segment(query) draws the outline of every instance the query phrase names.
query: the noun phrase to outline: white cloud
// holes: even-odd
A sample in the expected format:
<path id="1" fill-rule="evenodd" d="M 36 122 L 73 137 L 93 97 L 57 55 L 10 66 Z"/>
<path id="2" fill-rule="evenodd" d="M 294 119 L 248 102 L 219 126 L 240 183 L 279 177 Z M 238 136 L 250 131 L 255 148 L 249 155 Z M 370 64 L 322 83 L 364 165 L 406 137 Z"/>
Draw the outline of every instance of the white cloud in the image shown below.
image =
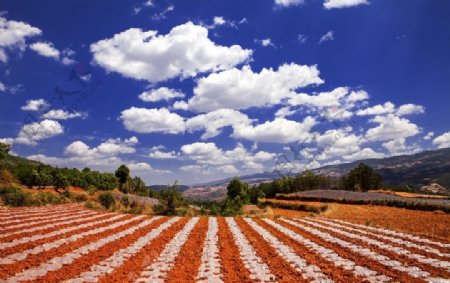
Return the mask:
<path id="1" fill-rule="evenodd" d="M 431 140 L 431 138 L 436 134 L 433 132 L 429 132 L 425 135 L 427 136 L 424 136 L 424 140 Z"/>
<path id="2" fill-rule="evenodd" d="M 132 174 L 134 170 L 135 171 L 142 173 L 145 172 L 150 172 L 158 174 L 164 174 L 173 173 L 169 170 L 162 170 L 153 168 L 150 164 L 143 162 L 140 162 L 136 163 L 128 163 L 127 166 L 130 170 Z"/>
<path id="3" fill-rule="evenodd" d="M 370 3 L 366 0 L 324 0 L 324 5 L 323 3 L 324 8 L 328 9 L 339 8 L 345 8 L 359 5 L 364 4 L 368 4 Z"/>
<path id="4" fill-rule="evenodd" d="M 66 111 L 62 109 L 58 109 L 54 110 L 51 110 L 44 114 L 42 117 L 46 119 L 60 120 L 64 120 L 76 118 L 80 118 L 84 119 L 88 117 L 87 113 L 81 112 L 72 112 Z"/>
<path id="5" fill-rule="evenodd" d="M 49 57 L 54 59 L 57 60 L 59 59 L 60 54 L 59 50 L 56 49 L 51 42 L 37 42 L 30 45 L 30 49 L 31 49 L 36 52 L 40 55 L 45 57 Z"/>
<path id="6" fill-rule="evenodd" d="M 37 142 L 46 139 L 62 134 L 64 130 L 63 126 L 56 121 L 46 119 L 40 122 L 36 122 L 24 125 L 22 127 L 17 138 L 13 141 L 16 143 L 30 145 L 37 145 Z"/>
<path id="7" fill-rule="evenodd" d="M 150 109 L 132 107 L 121 112 L 120 118 L 124 125 L 127 130 L 136 132 L 141 133 L 149 133 L 160 132 L 164 133 L 173 134 L 183 133 L 185 130 L 185 125 L 184 118 L 175 113 L 172 113 L 168 110 L 164 108 L 158 109 Z"/>
<path id="8" fill-rule="evenodd" d="M 288 104 L 292 106 L 298 106 L 303 105 L 315 107 L 324 107 L 341 106 L 341 100 L 349 94 L 349 89 L 345 87 L 339 87 L 329 92 L 322 92 L 318 94 L 314 95 L 310 95 L 303 93 L 296 94 L 288 100 Z"/>
<path id="9" fill-rule="evenodd" d="M 32 26 L 27 23 L 10 20 L 5 19 L 7 18 L 0 17 L 0 61 L 6 63 L 8 59 L 5 50 L 7 48 L 11 49 L 13 48 L 17 48 L 22 51 L 24 50 L 26 45 L 25 43 L 27 38 L 35 36 L 42 34 L 42 31 L 38 28 Z"/>
<path id="10" fill-rule="evenodd" d="M 275 0 L 275 4 L 279 6 L 286 7 L 291 6 L 295 6 L 299 5 L 304 4 L 304 0 Z"/>
<path id="11" fill-rule="evenodd" d="M 226 174 L 236 174 L 240 172 L 235 166 L 231 165 L 225 165 L 218 167 L 218 170 Z"/>
<path id="12" fill-rule="evenodd" d="M 206 139 L 214 137 L 221 133 L 221 129 L 227 126 L 231 126 L 234 127 L 240 125 L 249 125 L 251 121 L 248 116 L 237 111 L 229 109 L 219 109 L 205 114 L 201 114 L 192 118 L 188 119 L 186 122 L 186 129 L 190 132 L 201 130 L 205 130 L 205 133 L 201 137 L 202 139 Z"/>
<path id="13" fill-rule="evenodd" d="M 352 133 L 351 132 L 351 127 L 344 129 L 335 129 L 329 130 L 322 134 L 316 136 L 315 142 L 320 151 L 316 158 L 319 160 L 325 160 L 335 158 L 340 158 L 351 155 L 355 154 L 361 150 L 360 145 L 363 141 L 363 138 Z M 307 158 L 311 157 L 305 156 Z"/>
<path id="14" fill-rule="evenodd" d="M 176 98 L 182 98 L 185 96 L 182 92 L 172 89 L 165 87 L 160 87 L 160 88 L 147 91 L 144 92 L 139 95 L 139 99 L 146 102 L 154 102 L 162 100 L 170 100 Z"/>
<path id="15" fill-rule="evenodd" d="M 400 138 L 394 140 L 388 141 L 382 144 L 382 146 L 388 150 L 391 156 L 398 155 L 414 154 L 415 153 L 420 151 L 421 149 L 419 146 L 415 145 L 410 146 L 406 145 L 406 139 L 404 138 Z"/>
<path id="16" fill-rule="evenodd" d="M 155 151 L 150 152 L 149 157 L 155 159 L 175 159 L 178 157 L 175 151 L 165 152 L 159 150 L 155 150 Z"/>
<path id="17" fill-rule="evenodd" d="M 272 105 L 280 103 L 284 99 L 293 96 L 296 89 L 311 85 L 317 85 L 324 82 L 319 76 L 319 71 L 315 65 L 311 66 L 299 65 L 292 63 L 282 65 L 276 70 L 263 68 L 260 73 L 254 73 L 249 66 L 245 66 L 241 69 L 234 68 L 217 73 L 214 73 L 197 81 L 197 85 L 194 89 L 194 96 L 182 107 L 178 104 L 173 107 L 183 108 L 200 112 L 206 112 L 222 108 L 235 109 L 246 109 L 252 107 L 260 107 Z"/>
<path id="18" fill-rule="evenodd" d="M 282 107 L 275 113 L 275 117 L 279 117 L 284 118 L 293 115 L 296 111 L 291 109 L 290 107 Z"/>
<path id="19" fill-rule="evenodd" d="M 404 104 L 397 108 L 395 106 L 393 103 L 388 101 L 387 103 L 377 105 L 361 110 L 356 113 L 358 116 L 377 115 L 381 115 L 385 114 L 394 113 L 395 111 L 396 116 L 403 116 L 413 114 L 421 114 L 425 113 L 425 109 L 423 106 L 414 104 Z"/>
<path id="20" fill-rule="evenodd" d="M 375 116 L 370 122 L 379 124 L 377 127 L 371 128 L 367 131 L 365 138 L 370 141 L 385 141 L 408 137 L 413 136 L 419 133 L 420 131 L 419 127 L 405 118 L 401 118 L 392 114 L 389 114 L 385 116 Z"/>
<path id="21" fill-rule="evenodd" d="M 446 148 L 450 147 L 450 132 L 447 132 L 437 137 L 433 140 L 433 144 L 437 146 L 439 148 Z"/>
<path id="22" fill-rule="evenodd" d="M 334 35 L 334 31 L 330 31 L 332 30 L 329 31 L 322 36 L 319 41 L 319 44 L 323 43 L 327 41 L 333 41 L 335 39 Z"/>
<path id="23" fill-rule="evenodd" d="M 399 107 L 396 113 L 397 116 L 401 116 L 413 114 L 421 114 L 425 113 L 425 109 L 423 106 L 414 104 L 404 104 Z"/>
<path id="24" fill-rule="evenodd" d="M 197 170 L 202 168 L 197 165 L 221 166 L 227 165 L 240 166 L 245 169 L 251 171 L 260 171 L 264 166 L 262 163 L 273 160 L 276 156 L 275 154 L 263 151 L 260 151 L 254 154 L 247 151 L 242 144 L 238 144 L 234 149 L 225 151 L 219 148 L 213 143 L 196 142 L 196 143 L 185 145 L 181 147 L 182 155 L 197 162 L 196 166 L 191 166 L 181 169 L 185 171 L 192 170 Z"/>
<path id="25" fill-rule="evenodd" d="M 27 101 L 26 105 L 22 106 L 21 109 L 21 110 L 26 111 L 42 111 L 46 109 L 50 106 L 44 99 L 39 99 L 35 100 L 27 100 Z"/>
<path id="26" fill-rule="evenodd" d="M 275 120 L 266 122 L 255 126 L 242 124 L 234 127 L 233 137 L 239 139 L 244 139 L 257 142 L 272 143 L 288 143 L 309 140 L 311 137 L 311 129 L 316 123 L 314 118 L 308 116 L 301 122 L 293 121 L 282 118 L 275 118 Z"/>
<path id="27" fill-rule="evenodd" d="M 0 92 L 5 92 L 6 90 L 6 89 L 5 85 L 1 82 L 0 83 Z"/>
<path id="28" fill-rule="evenodd" d="M 359 116 L 374 115 L 381 115 L 385 114 L 392 113 L 395 111 L 395 105 L 391 102 L 387 102 L 382 105 L 376 105 L 372 107 L 367 108 L 363 110 L 359 110 L 356 114 Z"/>
<path id="29" fill-rule="evenodd" d="M 373 149 L 369 148 L 365 148 L 351 155 L 345 156 L 344 157 L 345 160 L 350 161 L 361 160 L 366 159 L 370 159 L 374 158 L 375 159 L 379 159 L 384 157 L 384 155 L 383 153 L 375 152 Z"/>
<path id="30" fill-rule="evenodd" d="M 98 157 L 115 156 L 119 154 L 128 154 L 136 152 L 134 146 L 138 141 L 136 137 L 131 137 L 133 138 L 123 140 L 119 138 L 113 139 L 109 139 L 103 142 L 96 147 L 91 148 L 82 141 L 76 141 L 72 143 L 65 148 L 65 154 L 70 156 L 87 157 Z"/>
<path id="31" fill-rule="evenodd" d="M 174 5 L 169 5 L 169 6 L 159 13 L 153 15 L 152 18 L 152 19 L 157 21 L 160 20 L 165 19 L 167 17 L 167 13 L 168 13 L 174 10 L 175 9 Z"/>
<path id="32" fill-rule="evenodd" d="M 264 47 L 269 47 L 269 46 L 273 47 L 277 47 L 275 45 L 270 38 L 266 38 L 264 39 L 255 39 L 255 42 L 259 44 Z"/>
<path id="33" fill-rule="evenodd" d="M 158 35 L 156 30 L 143 31 L 136 28 L 129 29 L 110 38 L 99 41 L 91 45 L 91 51 L 94 57 L 94 62 L 111 72 L 117 72 L 126 77 L 151 82 L 158 82 L 177 77 L 187 78 L 195 76 L 199 73 L 223 70 L 244 62 L 250 59 L 252 51 L 235 45 L 229 47 L 217 45 L 208 38 L 208 32 L 207 28 L 188 22 L 173 28 L 167 35 Z"/>

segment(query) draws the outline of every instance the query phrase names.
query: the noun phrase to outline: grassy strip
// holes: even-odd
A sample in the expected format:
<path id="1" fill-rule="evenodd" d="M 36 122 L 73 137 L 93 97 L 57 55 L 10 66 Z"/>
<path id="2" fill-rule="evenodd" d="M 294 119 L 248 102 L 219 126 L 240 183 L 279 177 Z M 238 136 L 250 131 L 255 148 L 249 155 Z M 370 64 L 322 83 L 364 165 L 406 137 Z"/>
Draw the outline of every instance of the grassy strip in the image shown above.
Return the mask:
<path id="1" fill-rule="evenodd" d="M 310 197 L 294 195 L 277 194 L 276 199 L 283 200 L 309 201 L 312 202 L 338 203 L 347 204 L 366 205 L 387 206 L 392 207 L 403 208 L 412 210 L 431 211 L 441 210 L 442 211 L 450 214 L 450 207 L 446 206 L 438 205 L 427 203 L 422 203 L 411 201 L 389 200 L 357 200 L 342 198 L 335 198 L 335 199 L 324 197 Z"/>
<path id="2" fill-rule="evenodd" d="M 319 206 L 315 205 L 301 204 L 287 203 L 279 202 L 268 200 L 261 200 L 260 199 L 259 204 L 264 206 L 268 205 L 272 207 L 277 208 L 291 210 L 302 211 L 314 213 L 319 213 L 324 212 L 328 210 L 328 205 L 321 205 Z"/>

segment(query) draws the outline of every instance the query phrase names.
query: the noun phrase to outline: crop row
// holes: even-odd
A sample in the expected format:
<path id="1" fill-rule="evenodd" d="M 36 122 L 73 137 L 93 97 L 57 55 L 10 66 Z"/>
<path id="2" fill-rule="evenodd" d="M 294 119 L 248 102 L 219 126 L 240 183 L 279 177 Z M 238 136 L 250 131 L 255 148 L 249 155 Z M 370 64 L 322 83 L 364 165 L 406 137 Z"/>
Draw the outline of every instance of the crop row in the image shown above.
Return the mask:
<path id="1" fill-rule="evenodd" d="M 35 209 L 27 208 L 12 210 L 0 207 L 2 222 L 0 233 L 0 282 L 216 282 L 450 282 L 450 244 L 408 234 L 336 220 L 318 218 L 278 219 L 203 217 L 188 217 L 137 216 L 89 211 L 77 206 L 61 206 Z M 33 220 L 29 221 L 25 216 L 28 212 Z"/>

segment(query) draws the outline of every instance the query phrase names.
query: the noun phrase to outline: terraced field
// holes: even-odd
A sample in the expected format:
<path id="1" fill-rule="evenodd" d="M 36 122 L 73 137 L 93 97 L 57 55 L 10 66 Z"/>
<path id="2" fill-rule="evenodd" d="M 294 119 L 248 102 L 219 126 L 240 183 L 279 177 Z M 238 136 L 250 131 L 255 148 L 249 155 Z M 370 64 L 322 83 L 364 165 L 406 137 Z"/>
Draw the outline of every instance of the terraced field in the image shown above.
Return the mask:
<path id="1" fill-rule="evenodd" d="M 173 217 L 124 215 L 113 213 L 102 213 L 85 209 L 76 205 L 37 208 L 0 209 L 0 282 L 450 282 L 450 244 L 409 234 L 331 219 L 317 218 L 278 219 L 203 217 Z"/>

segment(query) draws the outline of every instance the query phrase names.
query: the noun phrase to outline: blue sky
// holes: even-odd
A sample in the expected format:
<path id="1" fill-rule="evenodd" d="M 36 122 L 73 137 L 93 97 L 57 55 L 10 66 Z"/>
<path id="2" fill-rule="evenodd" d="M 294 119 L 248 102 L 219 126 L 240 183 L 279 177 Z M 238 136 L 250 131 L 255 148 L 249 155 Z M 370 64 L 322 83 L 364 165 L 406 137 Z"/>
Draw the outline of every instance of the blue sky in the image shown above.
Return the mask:
<path id="1" fill-rule="evenodd" d="M 450 5 L 449 1 L 405 1 L 334 0 L 181 1 L 0 1 L 0 141 L 12 144 L 14 154 L 56 165 L 112 171 L 121 164 L 127 164 L 135 175 L 141 175 L 148 184 L 166 184 L 178 180 L 186 185 L 238 175 L 269 171 L 295 172 L 328 164 L 414 153 L 428 149 L 450 147 L 449 111 L 450 95 L 450 33 L 448 13 Z"/>

